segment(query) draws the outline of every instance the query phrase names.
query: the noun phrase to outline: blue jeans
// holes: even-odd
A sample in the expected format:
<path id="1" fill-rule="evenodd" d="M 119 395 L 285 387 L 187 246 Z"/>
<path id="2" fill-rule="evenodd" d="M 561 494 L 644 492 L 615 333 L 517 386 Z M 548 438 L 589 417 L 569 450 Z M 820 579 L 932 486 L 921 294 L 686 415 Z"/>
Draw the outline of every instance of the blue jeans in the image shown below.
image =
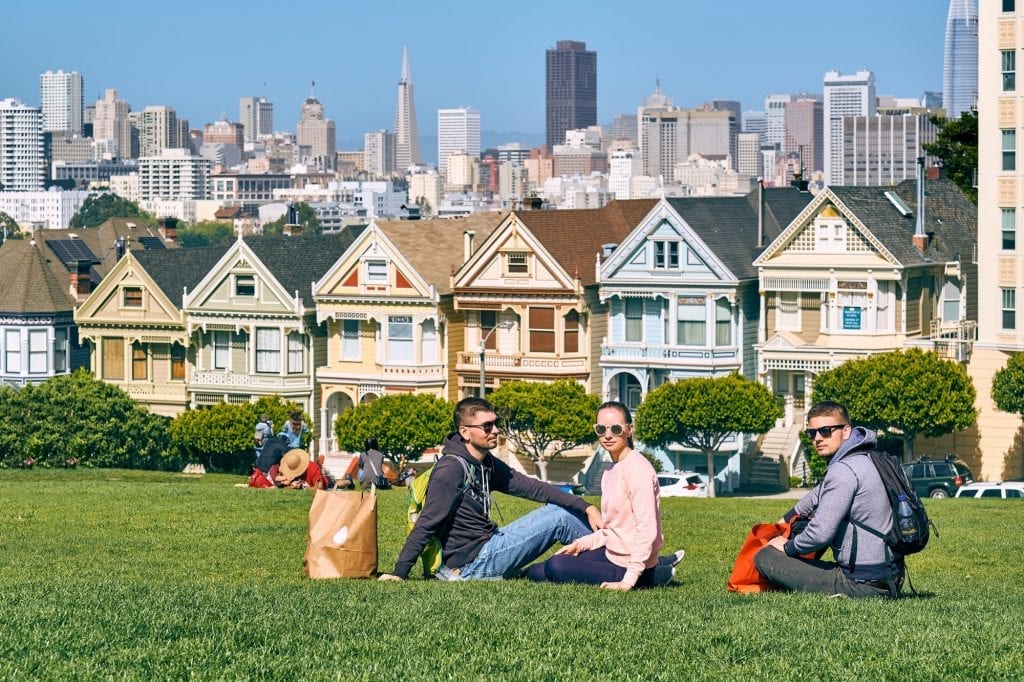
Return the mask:
<path id="1" fill-rule="evenodd" d="M 556 543 L 568 544 L 592 531 L 581 518 L 563 508 L 552 504 L 548 504 L 501 528 L 484 544 L 476 558 L 470 563 L 455 570 L 442 566 L 435 577 L 442 580 L 493 580 L 516 577 L 522 568 L 540 556 Z"/>

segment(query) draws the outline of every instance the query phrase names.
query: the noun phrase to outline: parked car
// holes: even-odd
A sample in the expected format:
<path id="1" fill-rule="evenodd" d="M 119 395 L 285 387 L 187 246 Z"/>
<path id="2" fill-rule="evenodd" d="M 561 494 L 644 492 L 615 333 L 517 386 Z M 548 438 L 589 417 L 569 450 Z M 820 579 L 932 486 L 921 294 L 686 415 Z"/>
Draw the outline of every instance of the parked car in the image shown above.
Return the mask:
<path id="1" fill-rule="evenodd" d="M 699 474 L 691 471 L 675 471 L 673 472 L 659 472 L 657 476 L 661 497 L 708 497 L 707 481 Z"/>
<path id="2" fill-rule="evenodd" d="M 988 498 L 1011 499 L 1024 499 L 1024 482 L 1005 481 L 997 483 L 973 483 L 960 487 L 956 494 L 956 498 Z"/>
<path id="3" fill-rule="evenodd" d="M 927 456 L 923 456 L 916 461 L 903 464 L 904 469 L 918 496 L 923 497 L 942 498 L 954 496 L 959 488 L 972 482 L 973 478 L 971 471 L 964 463 L 957 461 L 954 454 L 949 454 L 944 459 L 934 460 Z"/>

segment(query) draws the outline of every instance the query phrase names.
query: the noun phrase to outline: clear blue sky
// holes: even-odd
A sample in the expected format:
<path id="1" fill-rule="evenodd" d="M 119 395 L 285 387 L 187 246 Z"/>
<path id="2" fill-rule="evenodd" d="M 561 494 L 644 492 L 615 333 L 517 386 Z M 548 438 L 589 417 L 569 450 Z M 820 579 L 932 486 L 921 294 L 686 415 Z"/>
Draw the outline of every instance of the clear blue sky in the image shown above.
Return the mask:
<path id="1" fill-rule="evenodd" d="M 4 44 L 0 67 L 0 98 L 12 96 L 38 105 L 38 75 L 49 68 L 82 71 L 89 103 L 107 87 L 116 87 L 137 111 L 150 104 L 170 104 L 196 128 L 225 114 L 237 121 L 239 96 L 267 93 L 275 108 L 275 129 L 293 129 L 312 80 L 329 117 L 336 121 L 339 145 L 373 129 L 392 128 L 403 44 L 409 47 L 420 133 L 436 133 L 436 109 L 469 104 L 481 112 L 482 127 L 489 131 L 544 133 L 544 52 L 561 39 L 581 40 L 598 53 L 598 119 L 605 124 L 616 114 L 634 112 L 660 77 L 663 91 L 680 106 L 694 106 L 710 99 L 736 99 L 748 110 L 762 110 L 765 94 L 820 90 L 823 73 L 832 68 L 846 73 L 869 67 L 875 72 L 878 93 L 917 98 L 926 90 L 940 90 L 945 20 L 948 4 L 945 0 L 853 0 L 808 2 L 696 0 L 653 3 L 595 0 L 521 0 L 517 2 L 434 2 L 394 0 L 276 2 L 269 0 L 181 0 L 177 2 L 53 0 L 49 2 L 10 0 L 0 12 Z"/>

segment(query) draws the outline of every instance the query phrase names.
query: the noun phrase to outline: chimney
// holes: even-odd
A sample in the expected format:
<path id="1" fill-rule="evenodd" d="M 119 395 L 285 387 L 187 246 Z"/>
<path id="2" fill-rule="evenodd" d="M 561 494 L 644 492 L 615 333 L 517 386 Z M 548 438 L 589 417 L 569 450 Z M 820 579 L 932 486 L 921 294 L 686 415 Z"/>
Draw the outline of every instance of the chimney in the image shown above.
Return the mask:
<path id="1" fill-rule="evenodd" d="M 70 274 L 70 294 L 78 301 L 84 300 L 91 292 L 91 280 L 90 273 L 92 265 L 92 261 L 88 260 L 78 260 L 74 262 L 74 269 Z"/>
<path id="2" fill-rule="evenodd" d="M 120 260 L 125 254 L 126 240 L 124 236 L 120 236 L 115 242 L 116 254 L 117 260 Z"/>
<path id="3" fill-rule="evenodd" d="M 467 262 L 473 256 L 473 243 L 475 235 L 475 231 L 467 230 L 464 233 L 464 262 Z"/>
<path id="4" fill-rule="evenodd" d="M 916 207 L 916 213 L 915 232 L 913 236 L 913 244 L 922 254 L 925 251 L 928 240 L 925 231 L 925 193 L 924 189 L 925 181 L 925 157 L 922 156 L 917 158 Z"/>
<path id="5" fill-rule="evenodd" d="M 757 177 L 757 197 L 758 203 L 757 226 L 757 248 L 764 248 L 764 182 L 762 177 Z"/>

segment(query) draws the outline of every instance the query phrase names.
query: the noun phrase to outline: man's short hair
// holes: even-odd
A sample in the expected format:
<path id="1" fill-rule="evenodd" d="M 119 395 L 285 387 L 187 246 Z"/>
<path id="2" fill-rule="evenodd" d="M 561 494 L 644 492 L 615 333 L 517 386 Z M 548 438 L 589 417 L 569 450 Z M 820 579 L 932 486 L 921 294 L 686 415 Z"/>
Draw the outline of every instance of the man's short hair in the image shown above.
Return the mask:
<path id="1" fill-rule="evenodd" d="M 832 401 L 821 401 L 811 406 L 806 415 L 808 420 L 816 417 L 825 416 L 832 416 L 840 419 L 843 423 L 847 424 L 851 423 L 850 417 L 846 407 L 839 403 Z"/>
<path id="2" fill-rule="evenodd" d="M 299 411 L 292 411 L 289 418 L 292 420 L 297 421 L 301 421 L 302 419 L 302 413 Z"/>
<path id="3" fill-rule="evenodd" d="M 471 422 L 474 415 L 479 412 L 494 412 L 493 406 L 487 400 L 477 397 L 468 397 L 459 401 L 455 406 L 453 423 L 456 431 L 463 424 Z"/>

